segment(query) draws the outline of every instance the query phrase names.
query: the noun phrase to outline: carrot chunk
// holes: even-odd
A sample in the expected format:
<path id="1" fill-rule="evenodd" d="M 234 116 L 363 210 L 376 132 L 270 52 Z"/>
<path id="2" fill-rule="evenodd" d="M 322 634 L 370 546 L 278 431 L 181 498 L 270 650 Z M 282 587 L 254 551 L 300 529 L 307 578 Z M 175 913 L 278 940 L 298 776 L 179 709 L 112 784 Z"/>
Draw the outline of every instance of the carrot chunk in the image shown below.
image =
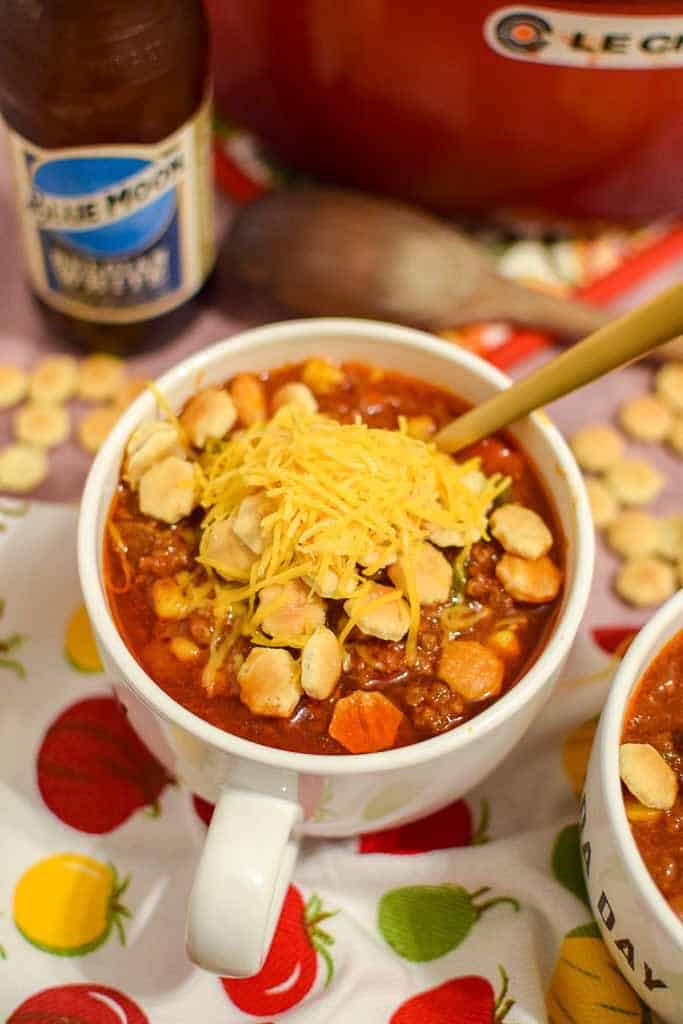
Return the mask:
<path id="1" fill-rule="evenodd" d="M 387 697 L 380 693 L 357 690 L 336 702 L 328 734 L 352 753 L 368 753 L 390 748 L 394 743 L 403 714 Z"/>

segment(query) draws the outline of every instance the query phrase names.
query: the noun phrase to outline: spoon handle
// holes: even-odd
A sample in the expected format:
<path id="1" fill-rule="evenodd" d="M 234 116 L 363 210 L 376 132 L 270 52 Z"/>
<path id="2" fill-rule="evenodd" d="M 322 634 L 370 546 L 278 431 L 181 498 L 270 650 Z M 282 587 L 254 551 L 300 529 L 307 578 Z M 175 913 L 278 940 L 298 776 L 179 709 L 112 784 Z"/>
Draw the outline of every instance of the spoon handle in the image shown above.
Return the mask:
<path id="1" fill-rule="evenodd" d="M 628 363 L 683 332 L 683 282 L 663 292 L 650 301 L 596 331 L 537 370 L 459 417 L 440 431 L 434 439 L 438 447 L 447 452 L 454 452 L 518 420 L 529 413 Z"/>

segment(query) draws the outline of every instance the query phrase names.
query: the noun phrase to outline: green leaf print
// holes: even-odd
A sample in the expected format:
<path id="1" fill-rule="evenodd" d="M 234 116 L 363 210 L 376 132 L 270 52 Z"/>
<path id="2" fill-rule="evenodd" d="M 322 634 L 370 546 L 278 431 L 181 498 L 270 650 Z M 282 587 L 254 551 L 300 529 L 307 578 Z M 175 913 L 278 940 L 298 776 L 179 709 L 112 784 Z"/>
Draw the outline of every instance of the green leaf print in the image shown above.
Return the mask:
<path id="1" fill-rule="evenodd" d="M 590 922 L 583 925 L 577 926 L 566 935 L 566 938 L 592 938 L 601 939 L 601 934 L 596 922 Z"/>
<path id="2" fill-rule="evenodd" d="M 496 998 L 494 1013 L 494 1024 L 500 1024 L 508 1018 L 508 1014 L 515 1004 L 515 1000 L 509 996 L 509 977 L 506 971 L 502 965 L 498 965 L 498 970 L 501 977 L 501 988 Z"/>
<path id="3" fill-rule="evenodd" d="M 410 886 L 392 890 L 382 895 L 378 908 L 378 927 L 385 941 L 401 956 L 413 962 L 424 962 L 434 960 L 457 948 L 465 939 L 482 914 L 497 904 L 508 903 L 518 912 L 519 902 L 511 897 L 501 897 L 475 902 L 491 890 L 486 886 L 471 893 L 456 884 Z"/>
<path id="4" fill-rule="evenodd" d="M 326 972 L 325 987 L 329 986 L 334 974 L 334 964 L 329 947 L 333 945 L 335 941 L 334 937 L 328 932 L 320 927 L 321 923 L 335 916 L 339 911 L 326 911 L 318 894 L 312 894 L 305 905 L 304 919 L 309 938 L 314 949 L 319 953 L 325 964 Z"/>
<path id="5" fill-rule="evenodd" d="M 553 847 L 551 859 L 552 872 L 557 881 L 586 905 L 590 905 L 582 870 L 579 830 L 577 825 L 571 825 L 566 827 L 557 835 Z"/>
<path id="6" fill-rule="evenodd" d="M 0 501 L 0 533 L 5 532 L 8 527 L 7 519 L 13 519 L 20 518 L 26 515 L 30 506 L 28 502 L 20 502 L 16 504 L 10 504 Z"/>
<path id="7" fill-rule="evenodd" d="M 26 676 L 26 671 L 22 663 L 15 656 L 10 656 L 21 647 L 27 638 L 23 635 L 18 633 L 14 633 L 0 639 L 0 669 L 5 669 L 14 672 L 19 678 L 24 679 Z M 3 617 L 6 603 L 4 599 L 0 599 L 0 620 Z"/>

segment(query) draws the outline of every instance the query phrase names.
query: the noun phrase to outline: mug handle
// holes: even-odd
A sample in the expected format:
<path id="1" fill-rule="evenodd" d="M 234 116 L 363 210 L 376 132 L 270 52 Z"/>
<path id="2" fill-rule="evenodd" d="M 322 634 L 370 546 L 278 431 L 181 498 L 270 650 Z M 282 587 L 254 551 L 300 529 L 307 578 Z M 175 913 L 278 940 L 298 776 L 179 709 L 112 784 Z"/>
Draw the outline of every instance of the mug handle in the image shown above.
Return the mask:
<path id="1" fill-rule="evenodd" d="M 267 955 L 280 914 L 297 855 L 299 842 L 292 832 L 302 818 L 302 808 L 294 801 L 245 790 L 224 788 L 216 805 L 200 859 L 190 898 L 185 947 L 191 960 L 206 971 L 229 977 L 248 977 L 258 973 Z"/>

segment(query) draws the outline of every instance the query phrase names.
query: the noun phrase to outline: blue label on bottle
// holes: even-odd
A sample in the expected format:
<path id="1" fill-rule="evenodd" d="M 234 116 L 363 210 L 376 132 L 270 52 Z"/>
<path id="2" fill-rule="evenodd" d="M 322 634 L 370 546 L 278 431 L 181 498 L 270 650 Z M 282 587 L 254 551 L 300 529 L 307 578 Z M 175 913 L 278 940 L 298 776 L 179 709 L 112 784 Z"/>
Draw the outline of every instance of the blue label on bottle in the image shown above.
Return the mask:
<path id="1" fill-rule="evenodd" d="M 147 318 L 181 303 L 200 285 L 211 263 L 213 253 L 205 209 L 208 186 L 208 162 L 197 145 L 199 117 L 162 145 L 120 152 L 123 147 L 51 152 L 39 150 L 16 135 L 13 140 L 29 269 L 36 289 L 48 302 L 71 314 L 91 319 L 119 321 Z"/>
<path id="2" fill-rule="evenodd" d="M 105 157 L 63 159 L 41 164 L 33 178 L 34 185 L 31 206 L 40 225 L 40 236 L 50 288 L 67 291 L 89 286 L 88 290 L 117 296 L 122 303 L 138 303 L 141 298 L 152 300 L 179 286 L 180 272 L 176 185 L 156 187 L 155 181 L 164 182 L 169 176 L 149 161 Z"/>

